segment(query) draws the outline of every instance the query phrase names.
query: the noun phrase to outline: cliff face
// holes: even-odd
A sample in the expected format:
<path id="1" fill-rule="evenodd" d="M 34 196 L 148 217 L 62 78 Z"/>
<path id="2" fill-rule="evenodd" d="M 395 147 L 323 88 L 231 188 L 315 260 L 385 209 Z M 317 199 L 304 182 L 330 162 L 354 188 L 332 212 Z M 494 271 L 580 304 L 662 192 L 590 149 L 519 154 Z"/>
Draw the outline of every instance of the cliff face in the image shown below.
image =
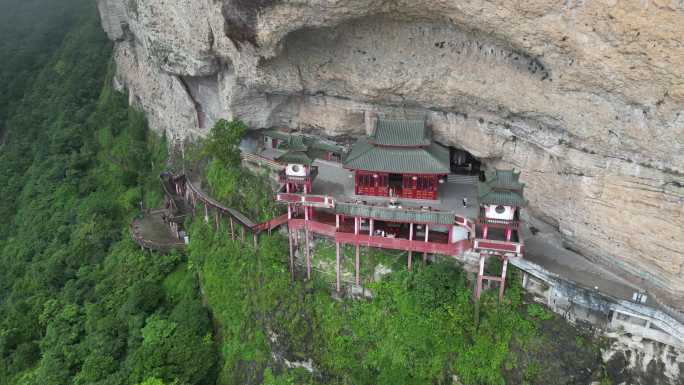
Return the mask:
<path id="1" fill-rule="evenodd" d="M 439 142 L 471 151 L 488 165 L 520 168 L 530 204 L 527 213 L 558 228 L 568 246 L 618 271 L 672 305 L 684 308 L 684 43 L 684 4 L 680 1 L 569 1 L 339 0 L 99 0 L 104 28 L 115 42 L 119 82 L 129 90 L 131 99 L 148 113 L 151 125 L 176 140 L 206 134 L 216 118 L 240 118 L 255 127 L 287 127 L 318 130 L 330 135 L 362 133 L 375 114 L 427 115 Z"/>

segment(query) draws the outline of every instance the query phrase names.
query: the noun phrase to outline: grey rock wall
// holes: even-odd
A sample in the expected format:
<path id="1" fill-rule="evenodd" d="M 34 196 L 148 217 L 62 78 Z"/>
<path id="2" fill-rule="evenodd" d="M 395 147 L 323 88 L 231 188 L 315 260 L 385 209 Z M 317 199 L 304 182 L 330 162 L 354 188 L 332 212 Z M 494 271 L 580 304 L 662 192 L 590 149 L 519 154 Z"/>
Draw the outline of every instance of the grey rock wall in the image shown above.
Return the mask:
<path id="1" fill-rule="evenodd" d="M 177 140 L 206 133 L 217 118 L 240 118 L 255 128 L 283 126 L 320 131 L 329 135 L 361 134 L 376 114 L 427 116 L 440 142 L 468 150 L 491 166 L 519 168 L 525 183 L 529 214 L 555 226 L 563 235 L 566 245 L 626 276 L 676 308 L 684 308 L 684 45 L 684 4 L 680 1 L 481 1 L 431 0 L 98 0 L 104 27 L 111 39 L 116 41 L 117 80 L 126 86 L 134 102 L 146 111 L 154 128 Z"/>

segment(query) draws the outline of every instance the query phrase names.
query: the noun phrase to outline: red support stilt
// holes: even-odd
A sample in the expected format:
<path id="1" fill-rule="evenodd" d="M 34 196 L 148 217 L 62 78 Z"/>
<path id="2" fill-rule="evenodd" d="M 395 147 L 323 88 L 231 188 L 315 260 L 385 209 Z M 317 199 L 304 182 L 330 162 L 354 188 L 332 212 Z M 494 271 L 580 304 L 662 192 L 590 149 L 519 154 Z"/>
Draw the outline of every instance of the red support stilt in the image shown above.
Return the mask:
<path id="1" fill-rule="evenodd" d="M 413 232 L 414 224 L 410 222 L 409 235 L 409 241 L 411 241 L 411 249 L 409 250 L 408 257 L 408 271 L 412 270 L 412 263 L 413 243 L 412 245 L 413 237 Z"/>
<path id="2" fill-rule="evenodd" d="M 425 227 L 425 242 L 427 243 L 429 240 L 429 225 L 426 224 Z M 423 255 L 423 264 L 424 266 L 427 262 L 427 252 L 424 252 Z"/>
<path id="3" fill-rule="evenodd" d="M 336 242 L 336 291 L 339 293 L 341 289 L 341 274 L 340 269 L 341 261 L 340 250 L 340 246 L 339 242 Z"/>
<path id="4" fill-rule="evenodd" d="M 305 228 L 305 248 L 306 262 L 307 276 L 307 280 L 311 280 L 311 257 L 310 252 L 309 235 L 308 224 Z"/>
<path id="5" fill-rule="evenodd" d="M 483 234 L 482 234 L 484 239 L 488 239 L 488 227 L 489 226 L 485 225 L 483 227 Z"/>
<path id="6" fill-rule="evenodd" d="M 510 227 L 506 227 L 505 234 L 506 238 L 507 239 L 505 240 L 510 242 L 512 235 L 512 229 Z"/>
<path id="7" fill-rule="evenodd" d="M 485 260 L 485 256 L 484 254 L 480 254 L 480 264 L 478 273 L 477 280 L 475 295 L 475 299 L 478 300 L 480 299 L 482 288 L 482 284 L 484 272 Z"/>
<path id="8" fill-rule="evenodd" d="M 499 300 L 502 301 L 504 296 L 505 284 L 507 270 L 508 258 L 504 256 L 500 285 L 499 296 Z"/>
<path id="9" fill-rule="evenodd" d="M 288 223 L 288 230 L 289 252 L 289 261 L 291 278 L 293 281 L 295 277 L 294 274 L 294 260 L 293 239 L 293 234 L 291 228 Z"/>
<path id="10" fill-rule="evenodd" d="M 355 281 L 356 285 L 360 285 L 360 247 L 357 243 L 356 247 L 355 262 Z"/>

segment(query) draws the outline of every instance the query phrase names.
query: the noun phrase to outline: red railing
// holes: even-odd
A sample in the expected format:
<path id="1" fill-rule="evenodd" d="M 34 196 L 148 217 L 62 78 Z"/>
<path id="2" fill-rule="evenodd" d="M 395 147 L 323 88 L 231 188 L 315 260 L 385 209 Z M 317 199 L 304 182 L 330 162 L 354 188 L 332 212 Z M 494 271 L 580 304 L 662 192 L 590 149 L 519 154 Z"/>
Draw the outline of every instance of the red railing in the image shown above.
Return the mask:
<path id="1" fill-rule="evenodd" d="M 336 242 L 373 247 L 401 250 L 442 254 L 449 255 L 458 255 L 470 248 L 470 241 L 464 240 L 454 243 L 444 243 L 426 242 L 415 240 L 411 240 L 400 238 L 394 238 L 364 235 L 358 235 L 351 233 L 338 232 L 334 234 Z"/>
<path id="2" fill-rule="evenodd" d="M 519 229 L 520 221 L 516 220 L 509 220 L 497 219 L 480 217 L 476 220 L 478 225 L 486 225 L 494 227 L 502 227 L 510 228 L 515 230 Z"/>
<path id="3" fill-rule="evenodd" d="M 288 216 L 289 215 L 285 214 L 278 217 L 276 217 L 268 221 L 260 223 L 255 226 L 253 230 L 257 232 L 268 231 L 288 222 Z"/>
<path id="4" fill-rule="evenodd" d="M 300 203 L 307 206 L 330 208 L 334 208 L 334 200 L 332 197 L 324 195 L 298 194 L 300 193 L 278 193 L 276 196 L 276 200 L 280 202 L 293 203 Z"/>
<path id="5" fill-rule="evenodd" d="M 473 247 L 474 249 L 487 250 L 501 252 L 510 252 L 515 253 L 521 255 L 523 252 L 523 246 L 521 243 L 501 241 L 481 239 L 475 239 Z"/>

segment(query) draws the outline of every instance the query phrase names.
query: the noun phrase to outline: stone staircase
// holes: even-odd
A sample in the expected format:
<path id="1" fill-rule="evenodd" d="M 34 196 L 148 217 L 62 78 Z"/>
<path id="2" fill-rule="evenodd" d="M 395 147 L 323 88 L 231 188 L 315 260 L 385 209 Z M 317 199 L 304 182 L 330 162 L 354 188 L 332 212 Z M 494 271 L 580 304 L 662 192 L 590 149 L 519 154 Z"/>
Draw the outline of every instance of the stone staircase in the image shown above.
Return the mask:
<path id="1" fill-rule="evenodd" d="M 480 178 L 476 175 L 467 175 L 449 174 L 447 177 L 447 183 L 460 184 L 477 184 Z"/>

